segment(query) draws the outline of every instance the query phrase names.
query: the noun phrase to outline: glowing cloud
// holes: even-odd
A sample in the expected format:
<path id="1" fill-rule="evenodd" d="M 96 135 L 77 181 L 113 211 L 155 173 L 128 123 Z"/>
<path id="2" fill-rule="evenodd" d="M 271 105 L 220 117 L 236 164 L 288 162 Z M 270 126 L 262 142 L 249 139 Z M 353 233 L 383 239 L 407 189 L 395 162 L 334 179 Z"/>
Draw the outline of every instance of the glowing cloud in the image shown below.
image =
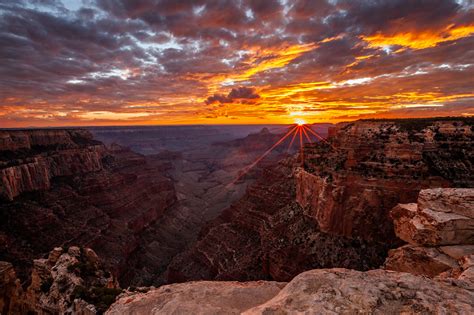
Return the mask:
<path id="1" fill-rule="evenodd" d="M 455 27 L 454 25 L 451 25 L 446 28 L 437 32 L 432 30 L 421 32 L 413 32 L 397 33 L 393 35 L 388 35 L 380 33 L 369 36 L 360 36 L 364 41 L 368 42 L 368 46 L 372 48 L 382 48 L 388 46 L 401 46 L 413 49 L 422 49 L 434 47 L 441 43 L 455 40 L 469 36 L 474 32 L 474 25 L 462 26 Z"/>

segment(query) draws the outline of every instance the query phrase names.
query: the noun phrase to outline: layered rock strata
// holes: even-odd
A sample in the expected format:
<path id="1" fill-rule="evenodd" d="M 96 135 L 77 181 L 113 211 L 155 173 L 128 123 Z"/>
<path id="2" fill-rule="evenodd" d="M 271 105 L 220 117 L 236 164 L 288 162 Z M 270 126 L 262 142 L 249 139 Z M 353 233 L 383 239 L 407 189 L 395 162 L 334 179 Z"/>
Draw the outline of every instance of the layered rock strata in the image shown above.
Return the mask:
<path id="1" fill-rule="evenodd" d="M 473 124 L 474 119 L 465 119 L 412 119 L 388 121 L 359 121 L 352 123 L 342 123 L 331 129 L 329 142 L 314 146 L 307 146 L 304 151 L 304 165 L 295 173 L 296 181 L 297 201 L 304 209 L 306 215 L 315 219 L 323 232 L 334 234 L 371 239 L 391 241 L 395 239 L 392 222 L 388 212 L 399 203 L 407 203 L 416 201 L 420 189 L 435 187 L 474 187 L 474 152 L 472 145 L 474 138 Z"/>
<path id="2" fill-rule="evenodd" d="M 395 231 L 397 236 L 409 244 L 390 251 L 384 267 L 391 270 L 402 271 L 434 277 L 439 275 L 444 276 L 465 275 L 474 273 L 473 265 L 474 259 L 474 189 L 427 189 L 420 192 L 417 203 L 405 204 L 400 204 L 390 211 L 394 221 Z"/>
<path id="3" fill-rule="evenodd" d="M 387 244 L 328 234 L 320 231 L 314 220 L 304 214 L 302 209 L 295 201 L 295 183 L 293 173 L 294 159 L 288 159 L 264 171 L 254 185 L 250 186 L 242 199 L 235 203 L 215 220 L 210 222 L 201 232 L 200 237 L 194 246 L 174 259 L 168 267 L 167 276 L 169 283 L 203 279 L 234 280 L 243 281 L 261 279 L 274 279 L 278 281 L 288 281 L 304 270 L 337 266 L 365 270 L 378 267 L 383 263 L 388 248 Z"/>
<path id="4" fill-rule="evenodd" d="M 115 274 L 120 274 L 128 268 L 128 258 L 141 244 L 141 235 L 148 227 L 161 218 L 166 211 L 170 210 L 176 200 L 176 196 L 173 183 L 166 175 L 167 165 L 158 160 L 149 159 L 120 146 L 106 147 L 99 142 L 94 140 L 88 131 L 80 130 L 51 130 L 0 131 L 0 259 L 13 263 L 22 282 L 28 279 L 32 260 L 47 254 L 52 247 L 76 244 L 93 248 Z"/>

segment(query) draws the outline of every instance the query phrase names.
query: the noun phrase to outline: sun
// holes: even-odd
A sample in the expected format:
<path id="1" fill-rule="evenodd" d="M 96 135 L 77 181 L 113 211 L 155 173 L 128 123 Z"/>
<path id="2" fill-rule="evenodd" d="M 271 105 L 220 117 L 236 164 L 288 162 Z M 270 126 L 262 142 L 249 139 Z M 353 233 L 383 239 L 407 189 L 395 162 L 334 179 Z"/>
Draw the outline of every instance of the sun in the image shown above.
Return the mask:
<path id="1" fill-rule="evenodd" d="M 301 119 L 295 119 L 295 123 L 299 126 L 301 126 L 306 124 L 305 120 Z"/>

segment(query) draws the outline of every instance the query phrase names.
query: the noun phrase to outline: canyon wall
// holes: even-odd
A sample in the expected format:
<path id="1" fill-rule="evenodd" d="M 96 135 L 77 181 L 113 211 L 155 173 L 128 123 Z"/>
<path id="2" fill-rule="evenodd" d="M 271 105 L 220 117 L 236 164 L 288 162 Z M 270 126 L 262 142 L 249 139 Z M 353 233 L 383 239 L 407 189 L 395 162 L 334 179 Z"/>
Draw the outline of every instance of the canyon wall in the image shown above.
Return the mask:
<path id="1" fill-rule="evenodd" d="M 341 124 L 331 131 L 332 137 L 326 142 L 305 146 L 303 166 L 300 156 L 281 162 L 278 166 L 267 169 L 254 184 L 247 189 L 246 194 L 203 229 L 197 242 L 188 250 L 175 258 L 168 267 L 168 282 L 175 282 L 202 279 L 237 280 L 272 279 L 279 281 L 287 281 L 302 271 L 317 268 L 341 267 L 360 270 L 374 269 L 381 266 L 390 249 L 403 243 L 395 235 L 389 211 L 399 203 L 415 202 L 421 189 L 432 187 L 474 187 L 474 152 L 471 145 L 474 139 L 472 127 L 473 119 L 456 120 L 360 121 L 348 124 Z"/>
<path id="2" fill-rule="evenodd" d="M 106 147 L 101 143 L 92 139 L 92 135 L 86 130 L 50 130 L 0 131 L 0 260 L 12 262 L 23 282 L 28 279 L 32 260 L 46 254 L 54 247 L 74 244 L 93 248 L 115 274 L 119 274 L 128 269 L 128 258 L 141 244 L 141 236 L 148 227 L 162 217 L 164 213 L 172 208 L 176 200 L 173 182 L 166 176 L 169 165 L 159 160 L 153 160 L 116 145 Z"/>
<path id="3" fill-rule="evenodd" d="M 385 239 L 389 241 L 394 239 L 393 226 L 388 213 L 396 204 L 416 201 L 420 189 L 432 187 L 474 187 L 474 151 L 471 146 L 474 140 L 473 120 L 467 118 L 458 120 L 430 120 L 360 121 L 340 124 L 333 128 L 328 142 L 317 146 L 306 146 L 304 152 L 305 164 L 295 172 L 296 180 L 297 202 L 303 207 L 305 214 L 315 220 L 322 231 L 333 234 L 379 240 Z"/>

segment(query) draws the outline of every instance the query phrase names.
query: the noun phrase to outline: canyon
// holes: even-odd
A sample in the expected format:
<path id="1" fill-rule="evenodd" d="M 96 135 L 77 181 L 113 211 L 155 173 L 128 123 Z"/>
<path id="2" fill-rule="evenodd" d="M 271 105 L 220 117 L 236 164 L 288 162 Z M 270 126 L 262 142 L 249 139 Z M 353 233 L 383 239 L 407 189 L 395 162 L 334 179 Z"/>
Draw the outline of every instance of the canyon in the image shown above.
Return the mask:
<path id="1" fill-rule="evenodd" d="M 262 126 L 243 126 L 234 128 L 181 127 L 182 135 L 166 127 L 129 129 L 64 129 L 6 130 L 0 131 L 0 260 L 12 262 L 24 286 L 29 283 L 33 259 L 45 256 L 53 247 L 74 245 L 92 247 L 107 266 L 119 279 L 122 286 L 164 283 L 162 275 L 170 260 L 196 238 L 201 227 L 244 193 L 246 185 L 253 181 L 262 167 L 288 154 L 283 146 L 272 153 L 231 187 L 227 185 L 236 178 L 240 172 L 282 136 Z M 275 131 L 284 131 L 286 127 L 268 127 Z M 125 145 L 143 153 L 136 153 Z"/>
<path id="2" fill-rule="evenodd" d="M 432 187 L 473 187 L 474 161 L 472 119 L 446 120 L 361 121 L 353 123 L 341 123 L 329 129 L 329 137 L 327 141 L 305 146 L 301 156 L 290 158 L 265 171 L 254 184 L 248 188 L 246 194 L 203 229 L 198 240 L 190 249 L 174 258 L 167 270 L 169 282 L 209 279 L 224 280 L 249 280 L 264 279 L 280 281 L 288 281 L 298 274 L 308 269 L 341 267 L 364 271 L 382 266 L 389 250 L 401 244 L 401 240 L 395 235 L 390 210 L 398 204 L 416 202 L 420 190 Z"/>
<path id="3" fill-rule="evenodd" d="M 474 184 L 473 118 L 447 118 L 443 119 L 374 120 L 312 126 L 327 140 L 305 144 L 302 151 L 288 150 L 289 139 L 247 173 L 247 168 L 289 129 L 281 126 L 223 127 L 185 127 L 181 138 L 174 127 L 119 127 L 76 129 L 0 130 L 0 279 L 1 310 L 22 313 L 37 308 L 40 312 L 91 314 L 104 312 L 122 290 L 126 288 L 109 310 L 109 314 L 181 312 L 200 309 L 202 314 L 246 312 L 252 314 L 317 310 L 338 313 L 359 310 L 382 313 L 421 310 L 428 312 L 472 312 L 473 216 L 472 188 Z M 321 303 L 313 304 L 316 296 Z M 356 292 L 353 287 L 364 288 Z"/>

